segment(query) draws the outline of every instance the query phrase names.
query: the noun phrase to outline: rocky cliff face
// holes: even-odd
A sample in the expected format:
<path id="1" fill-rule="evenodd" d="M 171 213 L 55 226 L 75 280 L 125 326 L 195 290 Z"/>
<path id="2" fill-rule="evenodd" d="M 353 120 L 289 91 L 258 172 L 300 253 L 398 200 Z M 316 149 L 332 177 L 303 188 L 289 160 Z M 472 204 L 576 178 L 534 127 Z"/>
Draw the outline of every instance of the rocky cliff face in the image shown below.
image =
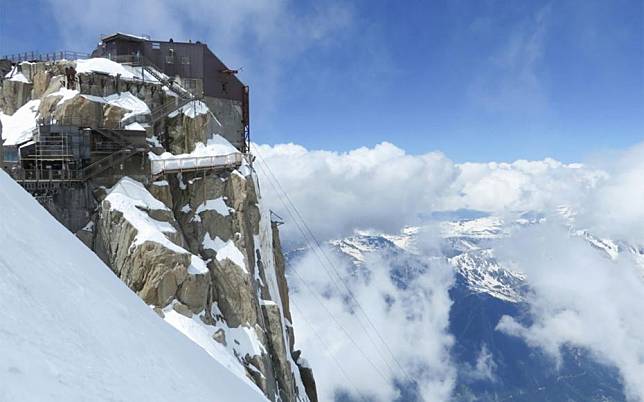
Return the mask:
<path id="1" fill-rule="evenodd" d="M 168 174 L 160 177 L 114 177 L 112 182 L 90 182 L 57 195 L 47 208 L 65 224 L 65 211 L 75 210 L 76 216 L 86 217 L 77 236 L 103 259 L 116 275 L 161 317 L 239 375 L 251 379 L 271 401 L 316 400 L 315 385 L 310 368 L 298 366 L 300 352 L 295 350 L 284 265 L 277 227 L 270 222 L 270 214 L 262 200 L 256 174 L 245 161 L 240 168 L 230 171 Z M 21 68 L 24 79 L 4 79 L 0 104 L 5 120 L 33 100 L 39 100 L 38 111 L 32 118 L 51 116 L 58 119 L 79 115 L 116 124 L 134 111 L 128 102 L 105 103 L 105 97 L 129 95 L 152 109 L 167 102 L 173 96 L 157 82 L 140 85 L 106 73 L 88 72 L 81 74 L 80 91 L 61 89 L 64 63 L 35 63 Z M 216 120 L 207 113 L 180 110 L 169 114 L 162 123 L 146 129 L 156 154 L 166 151 L 157 141 L 157 137 L 168 138 L 168 151 L 175 154 L 192 152 L 197 143 L 206 142 L 217 130 Z"/>

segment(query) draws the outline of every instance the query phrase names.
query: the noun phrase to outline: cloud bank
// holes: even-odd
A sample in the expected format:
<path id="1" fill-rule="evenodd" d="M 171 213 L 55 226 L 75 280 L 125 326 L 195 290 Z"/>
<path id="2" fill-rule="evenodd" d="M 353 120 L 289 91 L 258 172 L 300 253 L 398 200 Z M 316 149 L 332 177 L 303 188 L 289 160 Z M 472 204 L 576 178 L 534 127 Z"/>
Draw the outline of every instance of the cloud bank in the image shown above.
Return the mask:
<path id="1" fill-rule="evenodd" d="M 602 168 L 606 170 L 608 179 L 591 194 L 582 207 L 578 218 L 581 224 L 590 227 L 594 231 L 608 238 L 630 240 L 644 246 L 644 142 L 616 155 L 613 155 L 611 159 L 602 161 Z"/>
<path id="2" fill-rule="evenodd" d="M 576 164 L 566 164 L 550 159 L 539 161 L 520 160 L 512 163 L 455 163 L 439 152 L 417 155 L 411 155 L 392 144 L 384 142 L 371 148 L 361 148 L 345 153 L 308 150 L 298 145 L 291 144 L 271 146 L 263 145 L 254 147 L 258 156 L 257 166 L 264 185 L 263 193 L 269 198 L 274 209 L 287 216 L 279 192 L 271 186 L 268 168 L 278 178 L 284 189 L 317 235 L 324 239 L 337 238 L 351 233 L 356 229 L 373 229 L 396 234 L 405 225 L 418 223 L 419 218 L 432 212 L 465 208 L 500 214 L 534 210 L 538 211 L 551 210 L 561 205 L 579 206 L 597 186 L 607 178 L 606 172 Z M 296 233 L 286 233 L 295 239 Z"/>
<path id="3" fill-rule="evenodd" d="M 524 326 L 505 315 L 498 324 L 498 330 L 523 338 L 529 345 L 539 347 L 559 361 L 561 347 L 574 346 L 589 349 L 598 360 L 618 368 L 623 378 L 627 395 L 631 401 L 644 401 L 644 304 L 644 282 L 637 270 L 631 256 L 625 255 L 613 262 L 599 251 L 591 248 L 583 239 L 571 237 L 560 225 L 546 224 L 524 230 L 497 250 L 506 260 L 505 265 L 511 264 L 528 275 L 533 292 L 529 300 L 531 311 L 535 321 L 531 326 Z"/>
<path id="4" fill-rule="evenodd" d="M 295 244 L 299 236 L 282 203 L 282 195 L 270 184 L 272 172 L 314 232 L 323 240 L 341 237 L 361 228 L 394 233 L 407 224 L 415 224 L 432 212 L 472 209 L 511 219 L 526 211 L 536 211 L 547 217 L 546 223 L 523 229 L 494 247 L 504 266 L 526 273 L 532 291 L 529 301 L 534 324 L 526 327 L 506 316 L 498 324 L 497 330 L 519 337 L 553 356 L 555 364 L 563 345 L 587 348 L 598 361 L 619 368 L 629 400 L 644 401 L 644 325 L 644 256 L 644 183 L 644 144 L 638 145 L 599 164 L 564 164 L 551 159 L 505 163 L 455 163 L 439 152 L 413 156 L 387 142 L 371 148 L 361 148 L 345 153 L 309 150 L 297 145 L 257 146 L 256 167 L 261 177 L 262 192 L 274 209 L 288 220 L 282 233 Z M 454 384 L 455 368 L 448 355 L 453 340 L 447 331 L 450 303 L 448 292 L 454 278 L 445 271 L 428 269 L 428 277 L 414 282 L 411 293 L 396 288 L 386 273 L 400 262 L 394 256 L 376 256 L 366 263 L 370 273 L 362 282 L 349 275 L 352 267 L 342 267 L 350 286 L 402 361 L 412 371 L 416 361 L 425 361 L 423 382 L 422 396 L 427 400 L 447 400 Z M 380 361 L 379 371 L 370 367 L 320 306 L 320 301 L 295 284 L 294 299 L 301 309 L 294 317 L 300 343 L 314 362 L 324 400 L 330 400 L 339 389 L 351 394 L 356 388 L 374 400 L 394 400 L 398 394 L 392 384 L 403 379 L 400 373 Z M 311 254 L 292 267 L 324 295 L 325 304 L 371 356 L 379 356 L 356 320 L 356 312 L 347 306 L 345 296 L 333 290 L 332 281 L 325 277 L 319 262 Z M 569 224 L 604 238 L 625 242 L 620 256 L 614 261 L 569 230 Z M 494 380 L 494 358 L 484 349 L 466 375 Z M 316 334 L 328 340 L 330 354 L 349 364 L 349 383 L 326 356 L 326 348 L 316 348 Z M 421 250 L 429 260 L 438 248 L 424 243 Z M 564 220 L 557 211 L 564 205 L 571 213 Z M 315 330 L 299 324 L 306 319 L 318 324 Z M 380 370 L 388 380 L 375 382 L 379 377 Z M 421 312 L 419 321 L 407 319 Z M 391 299 L 400 302 L 390 307 Z"/>

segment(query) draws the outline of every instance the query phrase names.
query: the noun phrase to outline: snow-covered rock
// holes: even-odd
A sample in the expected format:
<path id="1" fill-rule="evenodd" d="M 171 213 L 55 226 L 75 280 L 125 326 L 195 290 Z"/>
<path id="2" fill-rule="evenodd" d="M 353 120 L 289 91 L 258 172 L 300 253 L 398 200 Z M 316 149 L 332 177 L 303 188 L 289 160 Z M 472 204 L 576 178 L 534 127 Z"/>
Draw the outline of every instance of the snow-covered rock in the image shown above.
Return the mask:
<path id="1" fill-rule="evenodd" d="M 106 192 L 93 221 L 79 236 L 92 238 L 91 245 L 119 277 L 147 303 L 155 307 L 163 318 L 201 346 L 213 357 L 227 355 L 229 369 L 239 373 L 246 373 L 272 400 L 277 394 L 284 400 L 308 400 L 299 368 L 291 356 L 294 351 L 292 328 L 287 327 L 290 317 L 283 265 L 278 267 L 276 262 L 273 236 L 278 236 L 271 228 L 268 211 L 259 212 L 261 200 L 255 188 L 256 183 L 251 171 L 246 176 L 236 171 L 222 176 L 181 175 L 182 186 L 173 179 L 154 182 L 146 186 L 126 176 Z"/>
<path id="2" fill-rule="evenodd" d="M 91 59 L 79 60 L 76 61 L 76 69 L 77 73 L 101 73 L 113 76 L 119 76 L 125 79 L 134 78 L 134 74 L 120 64 L 111 60 L 104 58 L 89 58 Z"/>
<path id="3" fill-rule="evenodd" d="M 38 110 L 40 105 L 40 100 L 31 100 L 18 109 L 14 114 L 8 115 L 0 111 L 0 118 L 3 128 L 2 133 L 2 137 L 5 141 L 4 145 L 17 145 L 29 140 L 33 137 L 33 131 L 36 127 L 36 118 L 38 114 Z"/>
<path id="4" fill-rule="evenodd" d="M 168 114 L 167 127 L 170 142 L 168 151 L 173 154 L 179 154 L 192 152 L 198 150 L 198 144 L 208 144 L 212 139 L 212 134 L 221 134 L 223 129 L 221 124 L 214 115 L 203 102 L 195 100 L 188 103 L 182 107 Z"/>
<path id="5" fill-rule="evenodd" d="M 29 80 L 24 79 L 24 75 L 20 74 L 20 79 L 8 79 L 4 80 L 1 88 L 0 89 L 0 110 L 9 115 L 13 114 L 17 110 L 30 101 L 33 85 Z"/>
<path id="6" fill-rule="evenodd" d="M 118 108 L 123 109 L 127 112 L 123 114 L 122 119 L 127 119 L 134 116 L 149 114 L 150 110 L 146 103 L 129 92 L 113 94 L 105 97 L 100 97 L 89 95 L 82 95 L 84 98 L 97 103 L 101 103 Z"/>

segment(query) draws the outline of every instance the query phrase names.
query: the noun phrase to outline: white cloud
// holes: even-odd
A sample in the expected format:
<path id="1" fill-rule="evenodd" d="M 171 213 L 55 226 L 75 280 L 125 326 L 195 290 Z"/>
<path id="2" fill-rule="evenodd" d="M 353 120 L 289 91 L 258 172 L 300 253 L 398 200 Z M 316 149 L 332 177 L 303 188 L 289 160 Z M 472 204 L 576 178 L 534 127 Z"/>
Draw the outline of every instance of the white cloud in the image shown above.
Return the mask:
<path id="1" fill-rule="evenodd" d="M 336 287 L 323 270 L 320 262 L 311 251 L 292 268 L 305 278 L 312 289 L 325 295 L 323 308 L 320 303 L 321 298 L 316 296 L 296 278 L 290 277 L 292 299 L 297 307 L 294 311 L 294 322 L 297 328 L 296 345 L 302 349 L 314 368 L 321 401 L 331 401 L 337 391 L 345 391 L 360 401 L 357 393 L 372 401 L 393 401 L 399 395 L 394 383 L 404 383 L 413 378 L 424 401 L 431 402 L 443 402 L 448 399 L 455 381 L 455 370 L 450 362 L 449 351 L 453 341 L 447 332 L 451 302 L 448 292 L 453 280 L 453 271 L 439 260 L 433 262 L 427 272 L 411 281 L 406 289 L 396 288 L 389 274 L 393 266 L 401 263 L 392 255 L 371 255 L 365 264 L 369 272 L 362 271 L 352 275 L 351 268 L 334 259 L 334 266 L 339 267 L 345 282 L 385 342 L 385 346 L 359 309 L 349 299 L 343 286 Z M 334 358 L 338 360 L 348 379 L 335 362 Z M 349 339 L 341 328 L 349 333 L 354 342 Z"/>
<path id="2" fill-rule="evenodd" d="M 562 346 L 573 346 L 587 348 L 600 361 L 617 367 L 623 377 L 628 397 L 633 401 L 644 401 L 644 306 L 644 284 L 629 256 L 622 256 L 615 262 L 597 250 L 592 249 L 583 239 L 572 237 L 561 225 L 547 224 L 523 230 L 498 250 L 501 257 L 514 264 L 517 269 L 526 273 L 534 293 L 530 297 L 530 308 L 535 321 L 527 327 L 506 316 L 498 323 L 498 329 L 512 335 L 522 337 L 530 345 L 540 347 L 558 360 Z"/>
<path id="3" fill-rule="evenodd" d="M 484 343 L 480 350 L 474 365 L 466 365 L 463 369 L 462 375 L 469 380 L 477 380 L 496 381 L 495 371 L 497 366 L 493 356 Z"/>
<path id="4" fill-rule="evenodd" d="M 580 224 L 587 226 L 595 232 L 604 236 L 615 239 L 635 241 L 639 244 L 644 244 L 644 175 L 644 142 L 614 156 L 611 160 L 603 162 L 603 167 L 611 178 L 596 190 L 585 204 L 578 217 Z"/>
<path id="5" fill-rule="evenodd" d="M 258 152 L 282 183 L 288 194 L 318 235 L 327 238 L 349 233 L 354 229 L 366 226 L 392 231 L 400 227 L 402 223 L 410 220 L 419 210 L 432 208 L 437 195 L 447 186 L 455 172 L 453 164 L 438 152 L 418 157 L 407 155 L 401 149 L 384 142 L 372 149 L 362 148 L 344 154 L 322 151 L 309 151 L 297 145 L 259 146 Z M 273 200 L 272 204 L 278 211 L 282 210 L 277 195 L 269 185 L 269 179 L 263 176 L 264 193 Z M 258 163 L 261 175 L 266 171 L 260 159 Z"/>
<path id="6" fill-rule="evenodd" d="M 371 148 L 361 148 L 345 153 L 322 151 L 310 151 L 298 145 L 257 146 L 256 150 L 259 157 L 256 163 L 263 183 L 263 192 L 269 199 L 273 209 L 288 219 L 287 211 L 282 205 L 281 198 L 266 175 L 266 163 L 279 179 L 288 195 L 317 235 L 324 239 L 335 238 L 352 233 L 356 229 L 373 229 L 396 234 L 403 226 L 416 223 L 420 215 L 439 210 L 451 210 L 466 208 L 502 214 L 509 211 L 542 210 L 552 209 L 561 204 L 576 203 L 606 178 L 605 173 L 574 164 L 568 165 L 549 159 L 541 161 L 517 161 L 513 163 L 474 163 L 456 164 L 442 154 L 437 152 L 420 155 L 411 155 L 389 143 L 383 143 Z M 298 235 L 291 224 L 285 227 L 287 237 L 293 240 Z"/>
<path id="7" fill-rule="evenodd" d="M 145 0 L 133 1 L 119 0 L 107 3 L 102 1 L 94 0 L 84 1 L 81 7 L 78 2 L 71 0 L 48 0 L 54 21 L 58 24 L 60 34 L 65 43 L 65 47 L 74 50 L 83 50 L 99 41 L 99 35 L 112 33 L 116 30 L 137 34 L 148 34 L 165 39 L 172 37 L 176 39 L 185 37 L 186 33 L 182 27 L 181 20 L 175 7 L 170 7 L 171 2 L 164 0 Z M 178 2 L 174 4 L 182 4 Z"/>

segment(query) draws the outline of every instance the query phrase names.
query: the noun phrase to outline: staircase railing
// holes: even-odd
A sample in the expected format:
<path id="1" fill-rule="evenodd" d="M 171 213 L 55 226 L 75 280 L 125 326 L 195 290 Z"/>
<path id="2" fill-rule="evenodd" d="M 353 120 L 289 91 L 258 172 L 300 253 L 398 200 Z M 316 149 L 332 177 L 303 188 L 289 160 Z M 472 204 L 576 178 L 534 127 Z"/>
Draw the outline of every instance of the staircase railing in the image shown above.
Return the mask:
<path id="1" fill-rule="evenodd" d="M 192 101 L 196 101 L 201 99 L 196 97 L 194 98 L 180 98 L 178 103 L 176 104 L 169 103 L 161 106 L 153 111 L 152 111 L 151 115 L 151 119 L 153 123 L 163 118 L 169 114 L 182 108 Z"/>

